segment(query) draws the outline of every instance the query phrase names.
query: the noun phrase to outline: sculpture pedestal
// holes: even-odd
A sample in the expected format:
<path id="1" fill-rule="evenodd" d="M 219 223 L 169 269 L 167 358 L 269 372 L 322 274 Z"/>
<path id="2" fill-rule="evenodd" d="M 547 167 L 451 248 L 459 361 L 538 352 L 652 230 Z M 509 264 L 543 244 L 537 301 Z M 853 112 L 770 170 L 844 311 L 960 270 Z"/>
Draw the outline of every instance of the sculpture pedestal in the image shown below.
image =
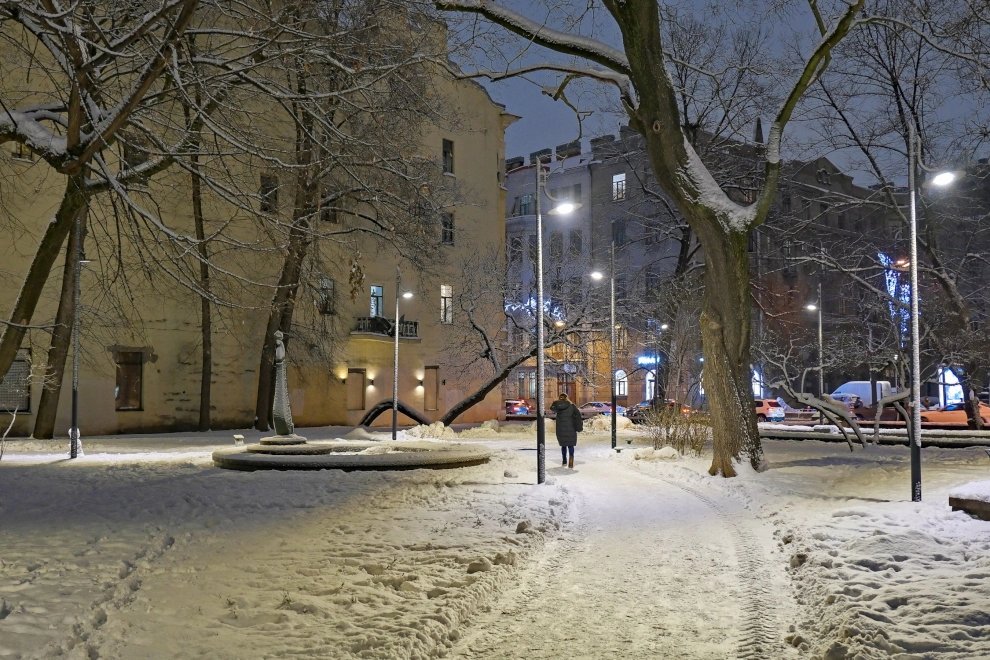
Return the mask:
<path id="1" fill-rule="evenodd" d="M 299 436 L 293 433 L 289 435 L 279 435 L 262 438 L 258 444 L 265 445 L 281 446 L 286 445 L 297 445 L 306 444 L 307 440 L 305 437 Z"/>

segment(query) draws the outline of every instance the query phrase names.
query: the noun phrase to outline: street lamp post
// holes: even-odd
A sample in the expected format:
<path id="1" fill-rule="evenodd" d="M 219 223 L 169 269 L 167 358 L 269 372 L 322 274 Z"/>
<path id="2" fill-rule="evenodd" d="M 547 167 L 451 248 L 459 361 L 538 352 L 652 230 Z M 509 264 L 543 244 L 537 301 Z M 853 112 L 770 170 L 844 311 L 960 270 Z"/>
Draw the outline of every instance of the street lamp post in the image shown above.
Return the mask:
<path id="1" fill-rule="evenodd" d="M 544 326 L 543 241 L 542 216 L 542 191 L 549 176 L 549 171 L 544 177 L 542 164 L 538 158 L 534 166 L 535 174 L 535 200 L 537 247 L 537 406 L 537 484 L 543 484 L 546 479 L 545 456 L 545 407 L 544 403 L 545 387 Z M 547 212 L 552 215 L 566 215 L 580 207 L 580 203 L 563 203 Z"/>
<path id="2" fill-rule="evenodd" d="M 609 360 L 611 419 L 611 448 L 615 450 L 617 443 L 617 403 L 616 380 L 616 312 L 615 289 L 615 245 L 613 236 L 610 246 L 610 354 Z M 593 279 L 600 280 L 603 276 L 598 270 L 591 274 Z"/>
<path id="3" fill-rule="evenodd" d="M 818 349 L 818 388 L 819 398 L 824 398 L 823 361 L 823 337 L 822 314 L 822 301 L 821 284 L 819 281 L 818 286 L 818 300 L 817 304 L 809 304 L 805 307 L 810 311 L 817 311 L 817 327 Z M 824 424 L 823 413 L 819 412 L 820 422 Z"/>
<path id="4" fill-rule="evenodd" d="M 76 261 L 73 279 L 74 279 L 72 337 L 73 352 L 72 375 L 71 426 L 69 431 L 70 441 L 70 460 L 78 457 L 81 446 L 81 439 L 78 424 L 79 359 L 80 345 L 80 331 L 79 324 L 81 293 L 81 267 L 90 261 L 85 258 L 83 247 L 82 215 L 80 217 L 74 229 L 76 233 L 76 249 L 73 257 Z"/>
<path id="5" fill-rule="evenodd" d="M 392 440 L 397 440 L 398 391 L 398 373 L 399 337 L 400 333 L 399 320 L 399 303 L 401 284 L 401 275 L 399 267 L 397 265 L 396 274 L 395 297 L 395 320 L 393 328 L 394 341 L 393 364 L 393 385 L 392 408 Z M 412 292 L 407 291 L 402 293 L 402 297 L 407 299 L 412 297 Z"/>
<path id="6" fill-rule="evenodd" d="M 910 423 L 911 430 L 910 434 L 911 486 L 912 501 L 922 501 L 921 470 L 921 416 L 920 401 L 921 379 L 918 271 L 916 195 L 916 170 L 923 165 L 918 151 L 919 141 L 913 121 L 908 120 L 908 174 L 910 225 L 910 261 L 909 266 L 910 280 L 911 336 L 911 389 L 912 411 Z M 941 172 L 932 178 L 931 184 L 942 187 L 951 184 L 957 176 L 952 172 Z"/>
<path id="7" fill-rule="evenodd" d="M 913 121 L 908 121 L 909 146 L 908 144 L 909 168 L 908 178 L 910 213 L 910 275 L 911 291 L 910 296 L 911 318 L 911 396 L 912 403 L 910 449 L 911 475 L 911 489 L 912 501 L 922 501 L 921 480 L 921 455 L 920 364 L 919 298 L 918 283 L 917 226 L 915 180 L 918 157 L 916 150 L 917 140 Z"/>

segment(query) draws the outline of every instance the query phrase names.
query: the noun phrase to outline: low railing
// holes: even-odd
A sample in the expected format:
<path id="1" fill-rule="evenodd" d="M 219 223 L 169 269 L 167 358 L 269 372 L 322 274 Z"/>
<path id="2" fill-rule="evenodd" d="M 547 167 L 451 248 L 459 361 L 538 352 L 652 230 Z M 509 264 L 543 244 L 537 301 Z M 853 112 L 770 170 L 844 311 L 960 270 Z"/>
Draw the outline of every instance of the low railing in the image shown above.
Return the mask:
<path id="1" fill-rule="evenodd" d="M 387 318 L 375 316 L 376 317 L 358 317 L 356 326 L 353 332 L 360 333 L 378 334 L 385 336 L 394 337 L 393 330 L 393 321 Z M 418 339 L 419 337 L 418 329 L 419 323 L 416 321 L 408 321 L 400 320 L 399 325 L 399 338 Z"/>

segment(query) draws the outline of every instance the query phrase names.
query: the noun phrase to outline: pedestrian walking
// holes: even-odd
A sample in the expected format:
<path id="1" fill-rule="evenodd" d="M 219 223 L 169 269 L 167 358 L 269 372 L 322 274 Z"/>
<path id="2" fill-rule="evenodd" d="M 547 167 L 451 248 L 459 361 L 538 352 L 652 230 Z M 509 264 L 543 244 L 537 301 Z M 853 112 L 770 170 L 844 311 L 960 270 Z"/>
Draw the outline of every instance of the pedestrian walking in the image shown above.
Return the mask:
<path id="1" fill-rule="evenodd" d="M 560 393 L 558 400 L 551 405 L 551 409 L 555 414 L 555 430 L 557 441 L 561 448 L 562 458 L 562 465 L 573 469 L 574 461 L 574 451 L 577 441 L 577 432 L 583 431 L 583 419 L 580 411 L 568 398 L 566 393 Z"/>

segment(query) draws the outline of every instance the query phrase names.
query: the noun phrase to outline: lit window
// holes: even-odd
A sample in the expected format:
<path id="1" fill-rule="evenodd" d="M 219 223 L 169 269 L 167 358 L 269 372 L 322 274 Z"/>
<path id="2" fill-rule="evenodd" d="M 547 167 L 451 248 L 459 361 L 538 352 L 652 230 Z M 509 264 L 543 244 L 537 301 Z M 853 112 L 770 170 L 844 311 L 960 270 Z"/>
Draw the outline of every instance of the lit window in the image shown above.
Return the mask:
<path id="1" fill-rule="evenodd" d="M 626 177 L 625 173 L 621 173 L 613 175 L 612 180 L 612 197 L 613 201 L 618 201 L 626 199 Z"/>
<path id="2" fill-rule="evenodd" d="M 454 174 L 454 145 L 453 141 L 444 139 L 442 143 L 443 171 L 445 173 Z"/>
<path id="3" fill-rule="evenodd" d="M 628 396 L 628 378 L 626 372 L 623 370 L 617 370 L 615 374 L 615 388 L 616 396 Z"/>
<path id="4" fill-rule="evenodd" d="M 441 310 L 440 319 L 442 324 L 451 324 L 453 317 L 453 306 L 452 287 L 449 285 L 441 285 Z"/>
<path id="5" fill-rule="evenodd" d="M 380 317 L 384 316 L 383 307 L 383 286 L 373 285 L 371 287 L 370 310 L 370 317 Z"/>

